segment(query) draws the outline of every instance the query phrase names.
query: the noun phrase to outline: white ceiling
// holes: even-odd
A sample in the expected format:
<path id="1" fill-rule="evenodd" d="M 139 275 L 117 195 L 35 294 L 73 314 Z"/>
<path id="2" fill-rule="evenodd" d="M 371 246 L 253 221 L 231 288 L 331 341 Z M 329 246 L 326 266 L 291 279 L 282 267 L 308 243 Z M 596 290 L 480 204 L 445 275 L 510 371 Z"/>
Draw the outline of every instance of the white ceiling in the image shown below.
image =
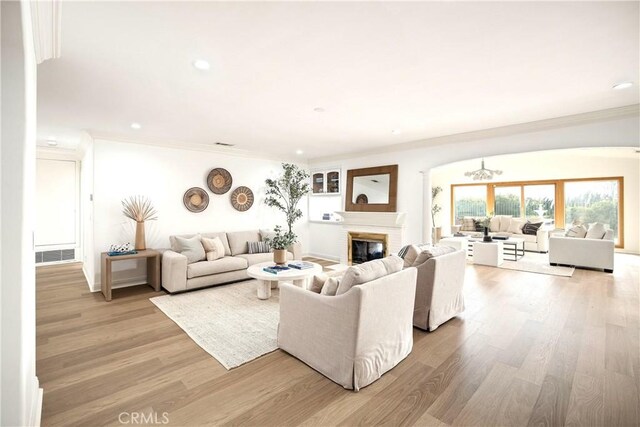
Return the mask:
<path id="1" fill-rule="evenodd" d="M 230 2 L 64 2 L 62 14 L 62 57 L 39 65 L 39 138 L 45 138 L 56 129 L 87 130 L 95 134 L 165 143 L 211 144 L 218 141 L 236 144 L 237 148 L 292 156 L 297 149 L 304 150 L 304 159 L 332 155 L 434 137 L 640 103 L 638 87 L 639 57 L 639 2 L 442 2 L 436 3 L 390 2 L 350 3 L 328 2 L 276 3 Z M 209 72 L 196 71 L 190 64 L 199 57 L 212 63 Z M 615 83 L 628 80 L 637 82 L 630 90 L 611 90 Z M 142 130 L 134 131 L 129 126 L 134 121 L 142 124 Z M 327 110 L 321 114 L 314 111 L 315 106 Z"/>

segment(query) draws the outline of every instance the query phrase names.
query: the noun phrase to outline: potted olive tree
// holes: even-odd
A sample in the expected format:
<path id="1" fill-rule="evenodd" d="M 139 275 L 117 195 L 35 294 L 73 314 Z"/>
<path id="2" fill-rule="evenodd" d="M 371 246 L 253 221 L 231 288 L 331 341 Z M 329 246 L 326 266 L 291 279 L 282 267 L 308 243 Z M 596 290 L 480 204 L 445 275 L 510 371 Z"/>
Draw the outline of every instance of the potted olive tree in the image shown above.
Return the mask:
<path id="1" fill-rule="evenodd" d="M 442 192 L 442 187 L 437 186 L 431 188 L 432 194 L 432 202 L 431 211 L 433 231 L 432 237 L 433 243 L 437 243 L 441 237 L 441 227 L 436 226 L 435 218 L 436 214 L 440 212 L 441 208 L 435 201 L 436 197 Z"/>
<path id="2" fill-rule="evenodd" d="M 274 261 L 277 265 L 286 263 L 286 251 L 288 247 L 297 241 L 297 237 L 293 230 L 293 224 L 302 217 L 302 212 L 298 207 L 300 200 L 310 191 L 309 174 L 294 164 L 282 163 L 283 173 L 278 179 L 268 179 L 264 181 L 267 187 L 265 202 L 267 206 L 273 207 L 283 212 L 286 217 L 287 231 L 283 232 L 282 227 L 278 225 L 274 229 L 274 236 L 266 240 L 274 250 Z"/>

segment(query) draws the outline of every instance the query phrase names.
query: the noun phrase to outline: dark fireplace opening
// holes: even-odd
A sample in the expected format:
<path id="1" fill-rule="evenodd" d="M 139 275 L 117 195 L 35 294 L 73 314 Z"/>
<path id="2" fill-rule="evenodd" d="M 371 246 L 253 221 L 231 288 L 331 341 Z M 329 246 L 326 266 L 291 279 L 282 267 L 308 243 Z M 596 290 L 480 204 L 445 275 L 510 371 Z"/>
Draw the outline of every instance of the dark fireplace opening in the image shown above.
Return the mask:
<path id="1" fill-rule="evenodd" d="M 352 264 L 358 264 L 377 259 L 383 258 L 384 254 L 384 246 L 383 242 L 371 240 L 352 239 Z"/>

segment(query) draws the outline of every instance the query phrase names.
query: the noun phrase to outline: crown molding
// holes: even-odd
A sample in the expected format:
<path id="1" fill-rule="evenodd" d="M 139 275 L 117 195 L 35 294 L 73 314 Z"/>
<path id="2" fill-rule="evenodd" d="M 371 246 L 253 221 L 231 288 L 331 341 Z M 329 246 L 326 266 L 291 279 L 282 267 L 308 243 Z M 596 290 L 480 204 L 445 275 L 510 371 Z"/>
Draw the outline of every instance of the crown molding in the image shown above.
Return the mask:
<path id="1" fill-rule="evenodd" d="M 29 2 L 31 11 L 32 29 L 36 60 L 38 64 L 50 59 L 59 58 L 61 53 L 61 8 L 62 4 L 61 0 L 39 0 Z"/>
<path id="2" fill-rule="evenodd" d="M 248 158 L 262 160 L 273 160 L 273 161 L 294 163 L 307 166 L 308 162 L 307 159 L 300 158 L 296 158 L 292 156 L 283 156 L 264 151 L 253 151 L 238 149 L 231 147 L 222 148 L 209 144 L 202 144 L 171 140 L 164 140 L 156 139 L 152 140 L 144 138 L 132 139 L 113 134 L 88 130 L 87 133 L 95 140 L 111 141 L 115 142 L 136 144 L 195 151 L 206 152 L 236 157 Z"/>
<path id="3" fill-rule="evenodd" d="M 325 156 L 308 159 L 310 167 L 318 166 L 326 163 L 372 155 L 400 152 L 448 144 L 453 144 L 477 140 L 521 134 L 585 124 L 611 120 L 621 118 L 640 115 L 640 103 L 626 106 L 542 120 L 511 125 L 461 133 L 441 136 L 380 147 L 368 150 L 357 151 L 334 156 Z"/>

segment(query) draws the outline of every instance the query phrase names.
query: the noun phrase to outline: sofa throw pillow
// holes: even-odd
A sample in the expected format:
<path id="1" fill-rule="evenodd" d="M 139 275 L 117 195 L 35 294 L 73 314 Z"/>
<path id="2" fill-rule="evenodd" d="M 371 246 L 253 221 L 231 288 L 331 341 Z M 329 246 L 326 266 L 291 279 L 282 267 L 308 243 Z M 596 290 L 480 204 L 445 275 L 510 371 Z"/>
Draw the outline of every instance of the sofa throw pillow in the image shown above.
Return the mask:
<path id="1" fill-rule="evenodd" d="M 324 283 L 320 292 L 321 295 L 333 296 L 337 295 L 337 292 L 341 282 L 342 277 L 330 277 Z"/>
<path id="2" fill-rule="evenodd" d="M 403 260 L 403 267 L 406 268 L 411 266 L 415 260 L 418 255 L 421 251 L 420 247 L 417 245 L 409 245 L 406 252 L 402 258 Z"/>
<path id="3" fill-rule="evenodd" d="M 423 250 L 418 256 L 414 262 L 412 266 L 415 267 L 421 265 L 429 259 L 435 257 L 451 253 L 456 251 L 456 249 L 452 247 L 448 246 L 434 246 Z"/>
<path id="4" fill-rule="evenodd" d="M 603 223 L 596 223 L 589 227 L 589 228 L 586 234 L 585 238 L 592 239 L 602 239 L 605 235 L 606 231 L 605 226 Z"/>
<path id="5" fill-rule="evenodd" d="M 498 216 L 500 219 L 500 226 L 499 231 L 502 232 L 508 232 L 508 231 L 512 217 L 511 215 L 502 215 Z"/>
<path id="6" fill-rule="evenodd" d="M 248 243 L 247 241 L 248 247 L 248 253 L 251 254 L 263 253 L 267 253 L 271 252 L 271 248 L 268 242 L 264 242 L 264 241 L 257 242 L 249 241 Z"/>
<path id="7" fill-rule="evenodd" d="M 472 217 L 464 217 L 462 221 L 462 225 L 461 230 L 464 231 L 475 231 L 475 225 L 474 218 Z"/>
<path id="8" fill-rule="evenodd" d="M 518 218 L 511 218 L 509 226 L 507 232 L 513 234 L 523 234 L 522 230 L 524 226 L 527 222 L 526 220 Z"/>
<path id="9" fill-rule="evenodd" d="M 321 293 L 322 288 L 327 280 L 332 277 L 340 277 L 344 274 L 344 270 L 340 271 L 330 271 L 321 273 L 313 276 L 309 290 L 316 293 Z"/>
<path id="10" fill-rule="evenodd" d="M 483 232 L 485 227 L 484 224 L 484 219 L 475 219 L 474 222 L 474 231 L 479 232 Z"/>
<path id="11" fill-rule="evenodd" d="M 523 234 L 530 235 L 536 235 L 538 230 L 542 225 L 542 222 L 537 223 L 533 223 L 528 221 L 523 227 Z"/>
<path id="12" fill-rule="evenodd" d="M 189 264 L 204 260 L 206 256 L 204 248 L 201 242 L 201 235 L 197 235 L 190 238 L 186 238 L 175 236 L 176 242 L 179 250 L 178 252 L 187 257 L 187 260 Z"/>
<path id="13" fill-rule="evenodd" d="M 225 253 L 225 249 L 223 243 L 219 237 L 211 238 L 202 237 L 201 239 L 202 245 L 206 253 L 206 257 L 207 261 L 213 261 L 224 257 Z"/>
<path id="14" fill-rule="evenodd" d="M 492 232 L 499 232 L 500 230 L 500 217 L 495 216 L 491 218 L 489 222 L 489 230 Z"/>
<path id="15" fill-rule="evenodd" d="M 354 266 L 349 267 L 345 272 L 335 295 L 340 295 L 348 291 L 354 286 L 369 282 L 376 279 L 402 270 L 404 263 L 402 259 L 394 255 L 388 257 L 367 262 Z"/>
<path id="16" fill-rule="evenodd" d="M 565 234 L 566 237 L 579 238 L 583 238 L 587 235 L 587 230 L 584 226 L 580 224 L 581 225 L 575 225 L 568 229 Z"/>

